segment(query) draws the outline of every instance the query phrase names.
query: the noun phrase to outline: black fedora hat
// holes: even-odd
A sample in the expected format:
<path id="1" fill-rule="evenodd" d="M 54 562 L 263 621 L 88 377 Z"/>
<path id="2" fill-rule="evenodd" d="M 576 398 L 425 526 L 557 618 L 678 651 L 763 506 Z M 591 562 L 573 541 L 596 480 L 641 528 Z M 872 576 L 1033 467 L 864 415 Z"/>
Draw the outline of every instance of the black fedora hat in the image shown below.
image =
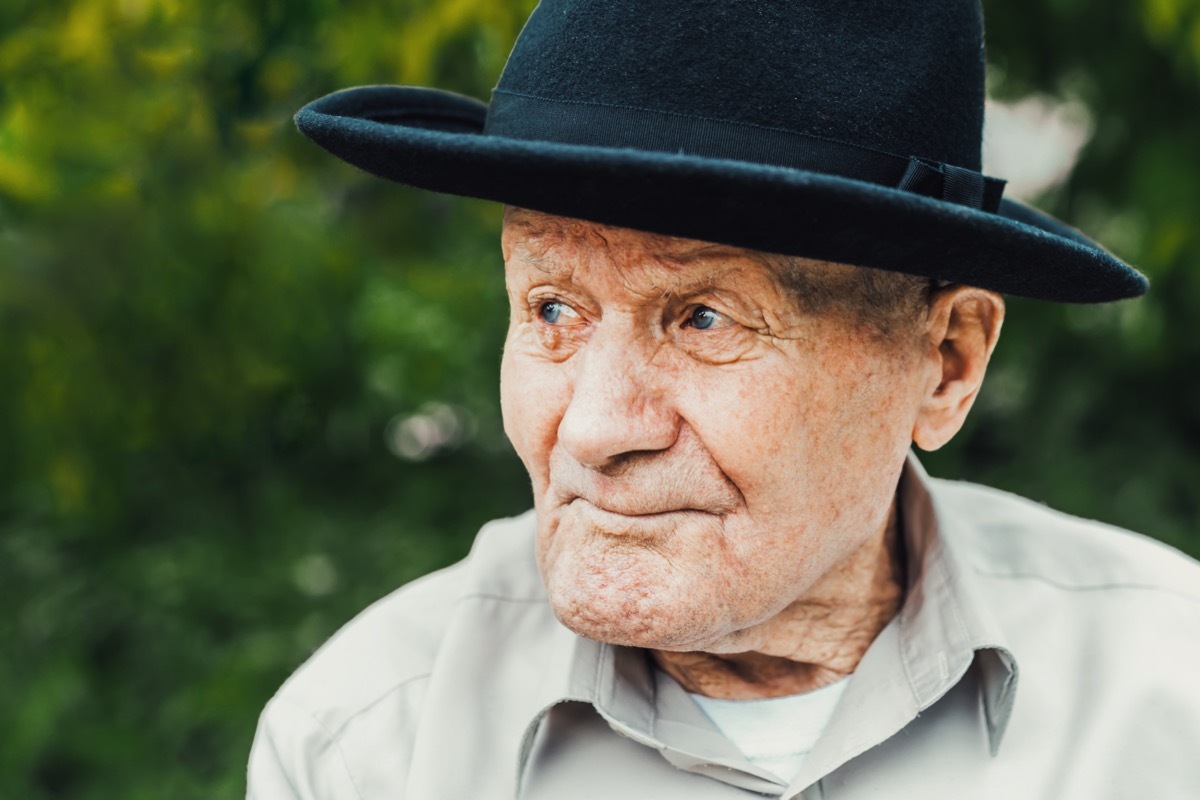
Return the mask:
<path id="1" fill-rule="evenodd" d="M 938 278 L 1036 298 L 1073 302 L 1111 301 L 1145 293 L 1147 279 L 1083 235 L 1031 207 L 1002 198 L 1003 182 L 979 173 L 984 99 L 982 19 L 978 0 L 542 0 L 517 42 L 489 105 L 448 91 L 380 85 L 343 90 L 311 103 L 295 116 L 299 129 L 331 153 L 369 172 L 405 184 L 634 229 Z"/>

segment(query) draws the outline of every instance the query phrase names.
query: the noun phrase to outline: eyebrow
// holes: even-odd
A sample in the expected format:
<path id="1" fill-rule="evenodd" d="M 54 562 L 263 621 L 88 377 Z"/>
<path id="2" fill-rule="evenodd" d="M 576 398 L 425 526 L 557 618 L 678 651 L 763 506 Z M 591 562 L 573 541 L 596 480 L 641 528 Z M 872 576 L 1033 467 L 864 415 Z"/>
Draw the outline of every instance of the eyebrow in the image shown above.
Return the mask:
<path id="1" fill-rule="evenodd" d="M 518 258 L 519 262 L 529 265 L 546 274 L 558 277 L 569 275 L 574 271 L 574 267 L 569 263 L 555 262 L 551 259 L 547 259 L 544 255 L 535 255 L 527 248 L 523 248 L 523 251 Z"/>
<path id="2" fill-rule="evenodd" d="M 737 276 L 745 270 L 748 265 L 740 261 L 723 268 L 716 264 L 699 275 L 684 275 L 672 274 L 655 287 L 660 297 L 680 299 L 710 291 L 737 292 L 745 283 L 737 280 Z"/>

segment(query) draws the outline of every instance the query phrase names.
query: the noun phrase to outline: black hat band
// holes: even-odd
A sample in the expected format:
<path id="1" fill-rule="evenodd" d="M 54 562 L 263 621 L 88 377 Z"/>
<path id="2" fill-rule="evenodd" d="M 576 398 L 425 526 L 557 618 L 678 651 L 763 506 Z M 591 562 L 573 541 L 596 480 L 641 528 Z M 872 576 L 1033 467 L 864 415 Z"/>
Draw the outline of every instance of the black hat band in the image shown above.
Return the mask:
<path id="1" fill-rule="evenodd" d="M 551 99 L 497 89 L 493 94 L 485 129 L 485 134 L 520 140 L 649 151 L 731 160 L 799 169 L 864 181 L 991 212 L 997 212 L 1006 182 L 969 169 L 913 157 L 904 157 L 869 148 L 777 128 L 628 106 Z"/>

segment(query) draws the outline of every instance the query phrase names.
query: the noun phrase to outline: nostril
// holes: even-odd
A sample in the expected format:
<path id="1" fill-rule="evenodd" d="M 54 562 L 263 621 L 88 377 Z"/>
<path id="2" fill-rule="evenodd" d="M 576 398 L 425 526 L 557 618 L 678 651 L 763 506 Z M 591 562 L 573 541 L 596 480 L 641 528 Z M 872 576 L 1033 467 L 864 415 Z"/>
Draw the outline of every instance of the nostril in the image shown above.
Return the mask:
<path id="1" fill-rule="evenodd" d="M 679 427 L 678 417 L 667 404 L 638 390 L 599 393 L 581 395 L 577 390 L 561 420 L 558 431 L 558 443 L 581 464 L 596 468 L 604 467 L 628 454 L 669 449 L 677 438 Z"/>

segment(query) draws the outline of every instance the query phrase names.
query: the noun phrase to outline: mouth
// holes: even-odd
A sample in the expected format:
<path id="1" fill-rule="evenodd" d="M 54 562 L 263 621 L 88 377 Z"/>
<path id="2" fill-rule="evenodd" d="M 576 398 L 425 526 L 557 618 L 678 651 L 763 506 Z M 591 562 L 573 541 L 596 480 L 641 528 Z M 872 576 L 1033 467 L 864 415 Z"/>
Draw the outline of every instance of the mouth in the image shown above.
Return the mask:
<path id="1" fill-rule="evenodd" d="M 576 498 L 573 503 L 583 503 L 593 507 L 597 511 L 623 517 L 660 517 L 665 516 L 669 513 L 683 513 L 687 511 L 697 511 L 697 509 L 649 509 L 643 506 L 625 506 L 618 504 L 596 503 L 592 500 L 581 498 Z"/>
<path id="2" fill-rule="evenodd" d="M 680 525 L 703 518 L 712 520 L 712 513 L 692 508 L 658 508 L 600 505 L 578 496 L 566 506 L 579 513 L 594 531 L 615 538 L 638 539 L 655 539 L 674 532 Z"/>
<path id="3" fill-rule="evenodd" d="M 693 507 L 667 507 L 647 503 L 614 501 L 608 500 L 600 502 L 576 495 L 569 504 L 583 504 L 599 512 L 623 517 L 636 518 L 651 518 L 683 513 L 708 513 Z"/>

